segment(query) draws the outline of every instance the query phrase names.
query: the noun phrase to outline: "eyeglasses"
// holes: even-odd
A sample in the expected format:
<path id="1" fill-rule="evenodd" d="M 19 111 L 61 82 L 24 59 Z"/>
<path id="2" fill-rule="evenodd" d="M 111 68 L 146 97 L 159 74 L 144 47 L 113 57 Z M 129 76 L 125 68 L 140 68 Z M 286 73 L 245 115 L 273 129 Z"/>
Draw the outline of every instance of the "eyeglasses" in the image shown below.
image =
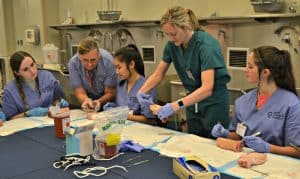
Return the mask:
<path id="1" fill-rule="evenodd" d="M 96 58 L 94 59 L 80 59 L 80 61 L 84 64 L 93 63 L 91 64 L 96 64 L 98 61 L 98 59 Z"/>

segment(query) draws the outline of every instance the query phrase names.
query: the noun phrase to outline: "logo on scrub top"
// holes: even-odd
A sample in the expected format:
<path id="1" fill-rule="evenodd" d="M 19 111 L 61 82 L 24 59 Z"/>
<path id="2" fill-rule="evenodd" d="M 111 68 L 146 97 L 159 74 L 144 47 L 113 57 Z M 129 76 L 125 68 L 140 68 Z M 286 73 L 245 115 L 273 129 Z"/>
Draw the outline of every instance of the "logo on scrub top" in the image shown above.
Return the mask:
<path id="1" fill-rule="evenodd" d="M 268 114 L 268 118 L 272 118 L 278 120 L 283 120 L 284 118 L 284 114 L 282 114 L 279 112 L 268 112 L 267 116 Z"/>

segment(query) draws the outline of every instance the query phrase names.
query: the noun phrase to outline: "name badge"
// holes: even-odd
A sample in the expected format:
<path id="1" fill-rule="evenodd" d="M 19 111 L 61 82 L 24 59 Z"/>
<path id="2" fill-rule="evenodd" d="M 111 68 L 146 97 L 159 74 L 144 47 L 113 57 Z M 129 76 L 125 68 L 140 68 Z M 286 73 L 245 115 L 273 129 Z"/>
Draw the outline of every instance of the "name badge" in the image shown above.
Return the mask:
<path id="1" fill-rule="evenodd" d="M 186 70 L 186 73 L 189 78 L 195 81 L 195 80 L 190 70 Z"/>
<path id="2" fill-rule="evenodd" d="M 247 126 L 244 125 L 244 123 L 239 123 L 237 124 L 236 133 L 242 137 L 244 137 L 244 135 L 245 135 L 247 130 Z"/>

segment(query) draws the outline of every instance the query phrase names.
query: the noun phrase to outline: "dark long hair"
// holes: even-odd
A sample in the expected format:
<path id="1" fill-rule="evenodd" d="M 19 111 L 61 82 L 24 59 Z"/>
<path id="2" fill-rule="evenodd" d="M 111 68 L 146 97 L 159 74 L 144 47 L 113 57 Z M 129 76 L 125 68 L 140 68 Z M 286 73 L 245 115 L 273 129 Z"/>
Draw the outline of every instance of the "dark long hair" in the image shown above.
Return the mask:
<path id="1" fill-rule="evenodd" d="M 114 55 L 114 58 L 118 58 L 122 63 L 123 61 L 126 65 L 128 69 L 129 68 L 129 64 L 133 61 L 135 62 L 135 68 L 134 66 L 135 71 L 141 75 L 141 76 L 145 76 L 145 73 L 144 64 L 141 56 L 136 45 L 132 44 L 130 44 L 118 50 L 117 51 Z"/>
<path id="2" fill-rule="evenodd" d="M 253 51 L 255 55 L 256 59 L 255 58 L 255 63 L 258 67 L 259 74 L 261 74 L 262 70 L 265 69 L 269 69 L 271 73 L 270 79 L 273 79 L 278 87 L 288 90 L 292 92 L 296 95 L 297 95 L 297 93 L 295 85 L 295 79 L 293 74 L 292 69 L 291 57 L 289 52 L 285 50 L 279 50 L 278 48 L 271 46 L 260 46 L 262 47 L 255 48 Z"/>
<path id="3" fill-rule="evenodd" d="M 23 80 L 19 75 L 15 74 L 18 73 L 20 69 L 21 64 L 25 57 L 31 57 L 34 63 L 36 62 L 34 58 L 28 53 L 24 51 L 16 51 L 15 53 L 11 55 L 10 62 L 11 69 L 13 72 L 14 78 L 15 76 L 16 84 L 17 88 L 20 95 L 26 108 L 29 109 L 29 107 L 26 101 L 26 97 L 25 94 L 23 90 L 23 86 L 22 82 Z M 38 76 L 36 79 L 37 88 L 40 94 L 38 79 Z"/>

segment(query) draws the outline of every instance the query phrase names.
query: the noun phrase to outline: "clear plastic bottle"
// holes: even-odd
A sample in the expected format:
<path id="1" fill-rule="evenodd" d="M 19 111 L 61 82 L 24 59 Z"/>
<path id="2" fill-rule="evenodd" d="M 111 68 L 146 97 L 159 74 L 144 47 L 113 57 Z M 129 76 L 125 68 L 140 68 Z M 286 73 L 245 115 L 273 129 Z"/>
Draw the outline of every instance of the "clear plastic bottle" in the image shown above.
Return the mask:
<path id="1" fill-rule="evenodd" d="M 295 14 L 296 12 L 297 14 L 298 6 L 298 0 L 291 0 L 290 3 L 289 9 L 289 13 Z"/>

